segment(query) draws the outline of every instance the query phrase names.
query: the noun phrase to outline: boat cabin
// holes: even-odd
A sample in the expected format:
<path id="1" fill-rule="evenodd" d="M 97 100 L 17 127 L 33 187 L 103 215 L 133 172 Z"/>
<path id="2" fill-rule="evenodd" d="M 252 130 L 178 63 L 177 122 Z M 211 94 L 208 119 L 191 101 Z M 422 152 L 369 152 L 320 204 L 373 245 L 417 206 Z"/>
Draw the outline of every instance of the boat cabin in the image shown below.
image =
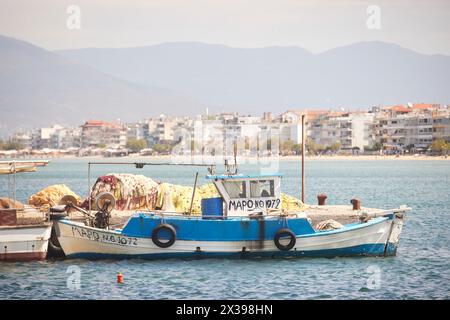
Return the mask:
<path id="1" fill-rule="evenodd" d="M 271 210 L 281 209 L 281 192 L 280 187 L 282 174 L 272 174 L 246 175 L 239 174 L 235 175 L 208 175 L 206 178 L 212 180 L 221 196 L 221 201 L 223 201 L 224 216 L 243 215 L 247 215 L 251 213 L 264 212 Z"/>

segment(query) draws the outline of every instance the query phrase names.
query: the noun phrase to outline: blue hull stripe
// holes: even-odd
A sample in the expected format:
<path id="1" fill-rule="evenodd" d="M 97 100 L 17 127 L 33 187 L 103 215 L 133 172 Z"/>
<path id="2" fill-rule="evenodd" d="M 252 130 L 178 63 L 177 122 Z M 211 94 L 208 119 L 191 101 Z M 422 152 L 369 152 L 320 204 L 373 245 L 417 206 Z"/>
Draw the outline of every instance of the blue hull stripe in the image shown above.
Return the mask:
<path id="1" fill-rule="evenodd" d="M 307 251 L 295 251 L 297 250 L 285 251 L 255 252 L 202 252 L 180 253 L 169 253 L 131 254 L 113 254 L 91 253 L 78 253 L 66 256 L 69 258 L 75 258 L 90 259 L 94 260 L 99 259 L 158 259 L 181 258 L 248 258 L 267 257 L 271 258 L 280 257 L 291 257 L 295 258 L 306 257 L 330 257 L 372 256 L 391 256 L 396 254 L 396 250 L 397 248 L 395 244 L 389 243 L 385 252 L 385 244 L 381 243 L 382 244 L 367 244 L 344 248 Z"/>
<path id="2" fill-rule="evenodd" d="M 390 218 L 384 217 L 375 218 L 366 223 L 356 223 L 348 225 L 340 229 L 329 231 L 316 232 L 306 218 L 291 218 L 287 219 L 279 218 L 268 218 L 263 221 L 231 218 L 223 220 L 218 219 L 214 220 L 206 220 L 196 217 L 190 219 L 185 217 L 181 218 L 174 218 L 170 217 L 163 220 L 158 216 L 140 214 L 132 217 L 120 233 L 124 236 L 143 238 L 150 238 L 152 230 L 162 222 L 172 225 L 176 230 L 178 240 L 199 241 L 245 241 L 272 240 L 279 229 L 287 227 L 292 230 L 297 237 L 301 237 L 324 236 L 332 234 L 341 233 L 367 227 L 371 225 L 383 222 Z M 159 237 L 164 240 L 165 235 L 160 232 Z"/>

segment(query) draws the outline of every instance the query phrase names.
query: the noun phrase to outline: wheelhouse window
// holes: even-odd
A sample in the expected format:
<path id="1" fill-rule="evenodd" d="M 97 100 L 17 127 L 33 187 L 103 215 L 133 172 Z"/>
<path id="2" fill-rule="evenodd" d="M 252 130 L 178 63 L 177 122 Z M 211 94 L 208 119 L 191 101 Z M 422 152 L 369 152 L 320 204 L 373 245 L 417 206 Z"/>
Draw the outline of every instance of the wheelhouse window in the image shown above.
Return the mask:
<path id="1" fill-rule="evenodd" d="M 251 198 L 266 197 L 274 197 L 275 193 L 274 188 L 274 180 L 253 180 L 251 181 L 250 182 L 250 192 Z"/>
<path id="2" fill-rule="evenodd" d="M 224 181 L 224 183 L 223 184 L 230 198 L 246 198 L 246 188 L 245 181 Z"/>

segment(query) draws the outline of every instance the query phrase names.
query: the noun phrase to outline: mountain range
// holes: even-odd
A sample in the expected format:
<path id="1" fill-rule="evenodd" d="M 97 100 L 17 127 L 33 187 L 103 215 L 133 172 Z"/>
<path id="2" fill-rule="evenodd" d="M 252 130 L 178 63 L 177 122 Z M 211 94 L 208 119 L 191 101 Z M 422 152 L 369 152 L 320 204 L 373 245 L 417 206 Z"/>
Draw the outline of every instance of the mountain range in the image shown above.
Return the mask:
<path id="1" fill-rule="evenodd" d="M 70 124 L 80 124 L 84 120 L 93 118 L 107 120 L 119 119 L 126 121 L 136 120 L 160 114 L 190 115 L 204 112 L 207 106 L 211 112 L 238 111 L 243 114 L 260 114 L 265 111 L 276 113 L 291 109 L 367 108 L 371 106 L 413 102 L 450 103 L 449 81 L 450 69 L 450 57 L 442 55 L 424 55 L 396 45 L 382 42 L 362 42 L 329 50 L 317 55 L 299 47 L 271 47 L 248 49 L 193 42 L 179 42 L 132 48 L 92 48 L 56 51 L 52 52 L 23 41 L 0 35 L 0 129 L 48 125 L 53 123 Z"/>
<path id="2" fill-rule="evenodd" d="M 298 47 L 272 47 L 253 49 L 232 48 L 228 46 L 186 42 L 188 43 L 168 43 L 146 47 L 119 49 L 86 49 L 59 51 L 58 53 L 73 60 L 96 68 L 104 72 L 135 83 L 168 88 L 197 97 L 217 108 L 223 107 L 235 110 L 245 110 L 251 113 L 266 111 L 279 112 L 289 108 L 326 108 L 343 106 L 353 108 L 373 106 L 373 105 L 428 101 L 433 102 L 450 102 L 449 82 L 450 66 L 450 57 L 439 55 L 423 55 L 396 45 L 380 42 L 363 42 L 330 50 L 316 55 Z"/>
<path id="3" fill-rule="evenodd" d="M 203 105 L 195 99 L 187 97 L 168 89 L 137 84 L 109 75 L 89 66 L 74 62 L 61 55 L 15 39 L 0 36 L 0 132 L 7 132 L 21 128 L 25 130 L 35 127 L 46 126 L 56 123 L 66 125 L 81 125 L 85 120 L 92 119 L 134 121 L 168 112 L 180 115 L 191 109 L 194 113 L 204 111 Z"/>

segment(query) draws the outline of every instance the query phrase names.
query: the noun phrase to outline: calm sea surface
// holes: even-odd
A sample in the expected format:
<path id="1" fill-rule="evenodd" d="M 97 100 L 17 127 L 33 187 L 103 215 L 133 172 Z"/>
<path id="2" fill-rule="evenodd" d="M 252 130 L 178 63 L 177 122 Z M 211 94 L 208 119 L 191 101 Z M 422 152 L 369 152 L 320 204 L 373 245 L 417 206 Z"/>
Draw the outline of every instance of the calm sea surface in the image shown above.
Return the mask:
<path id="1" fill-rule="evenodd" d="M 133 260 L 115 261 L 62 260 L 25 263 L 0 263 L 0 299 L 230 299 L 450 299 L 450 161 L 336 161 L 307 161 L 307 175 L 306 186 L 307 202 L 316 203 L 316 194 L 327 193 L 329 204 L 348 204 L 352 197 L 359 196 L 364 206 L 391 208 L 405 203 L 414 209 L 407 216 L 397 257 L 385 258 L 360 258 L 268 259 L 246 260 L 236 259 L 186 260 L 176 259 L 156 261 Z M 65 184 L 84 197 L 87 192 L 87 169 L 86 160 L 53 160 L 51 164 L 35 173 L 22 174 L 17 177 L 17 200 L 25 201 L 30 195 L 51 184 Z M 110 166 L 93 170 L 92 177 L 112 172 L 141 173 L 158 180 L 181 184 L 193 184 L 195 172 L 200 170 L 200 177 L 207 173 L 201 168 L 154 166 L 139 170 L 130 167 Z M 285 174 L 282 187 L 283 192 L 298 195 L 300 191 L 300 163 L 296 161 L 281 161 L 279 170 Z M 74 267 L 79 267 L 81 284 L 79 289 L 67 287 L 67 281 Z M 0 179 L 0 195 L 7 195 L 8 179 L 4 175 Z M 118 271 L 124 275 L 124 284 L 119 285 L 115 282 Z M 253 166 L 241 166 L 241 172 L 247 170 L 257 172 Z"/>

